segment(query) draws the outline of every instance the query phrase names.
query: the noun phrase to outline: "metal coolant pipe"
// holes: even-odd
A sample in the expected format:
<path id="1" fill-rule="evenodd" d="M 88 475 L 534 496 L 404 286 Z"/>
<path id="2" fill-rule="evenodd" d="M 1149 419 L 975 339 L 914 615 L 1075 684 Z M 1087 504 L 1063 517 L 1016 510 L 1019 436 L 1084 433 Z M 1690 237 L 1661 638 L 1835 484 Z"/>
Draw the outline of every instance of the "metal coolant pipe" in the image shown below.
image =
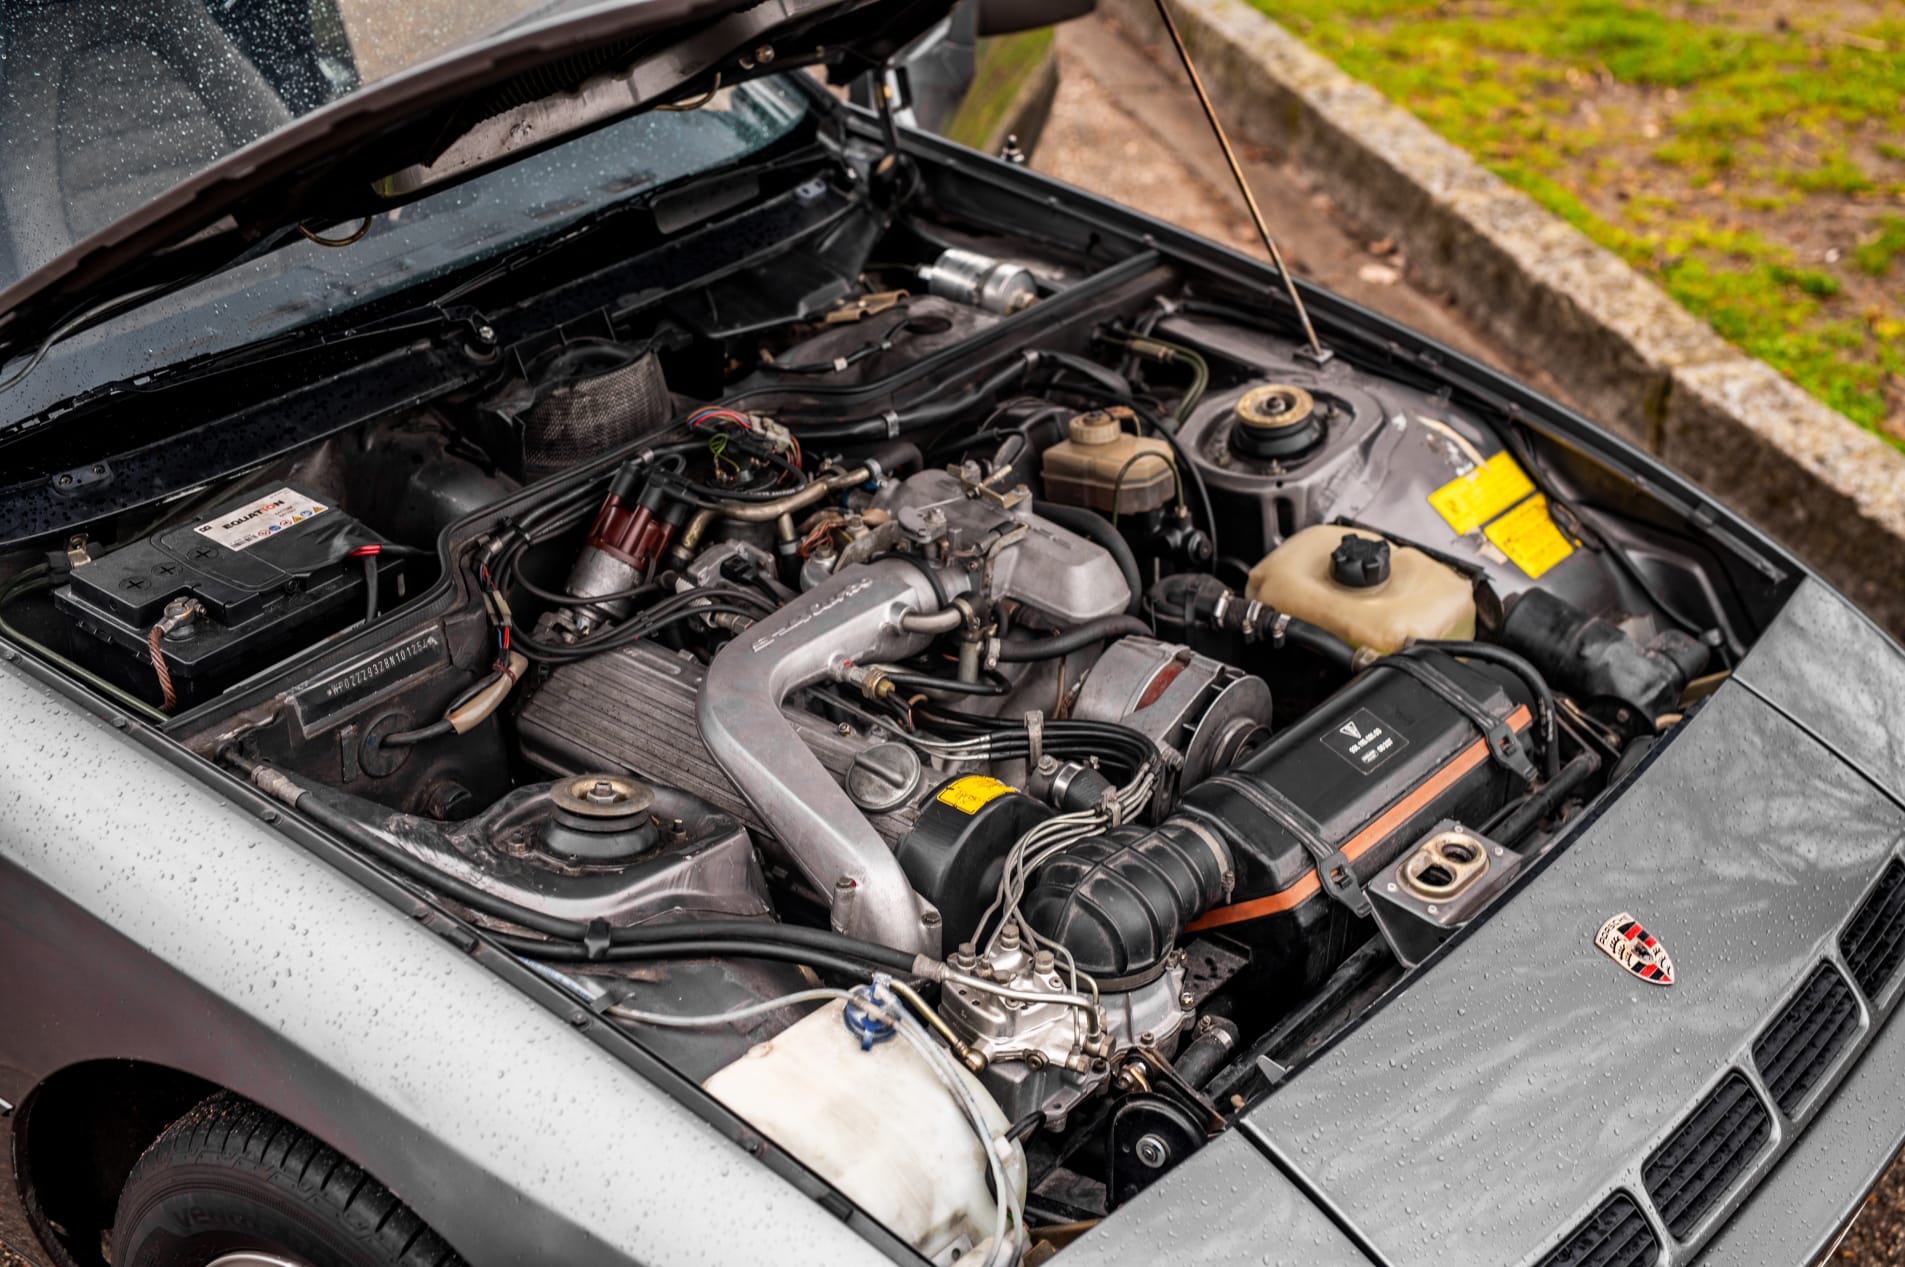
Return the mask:
<path id="1" fill-rule="evenodd" d="M 919 563 L 893 559 L 848 567 L 729 642 L 712 660 L 696 705 L 701 737 L 720 766 L 779 840 L 790 861 L 815 890 L 830 899 L 832 927 L 842 933 L 937 959 L 940 951 L 939 913 L 917 895 L 890 848 L 796 733 L 780 709 L 790 693 L 828 677 L 835 665 L 907 658 L 924 649 L 935 635 L 903 627 L 907 614 L 939 612 L 940 600 Z M 967 584 L 963 573 L 942 573 L 947 595 L 956 596 Z"/>

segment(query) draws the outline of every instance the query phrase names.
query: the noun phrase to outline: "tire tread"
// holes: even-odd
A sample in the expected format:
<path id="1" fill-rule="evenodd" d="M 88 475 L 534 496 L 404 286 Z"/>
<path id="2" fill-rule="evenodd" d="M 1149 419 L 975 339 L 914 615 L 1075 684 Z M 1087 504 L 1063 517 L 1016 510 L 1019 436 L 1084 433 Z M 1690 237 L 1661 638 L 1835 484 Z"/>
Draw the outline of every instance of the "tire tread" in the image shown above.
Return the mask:
<path id="1" fill-rule="evenodd" d="M 419 1216 L 361 1167 L 291 1123 L 236 1095 L 221 1092 L 200 1103 L 164 1131 L 136 1162 L 121 1192 L 131 1194 L 157 1175 L 176 1166 L 221 1166 L 249 1172 L 267 1183 L 333 1215 L 337 1223 L 381 1261 L 395 1267 L 464 1267 L 463 1260 Z"/>

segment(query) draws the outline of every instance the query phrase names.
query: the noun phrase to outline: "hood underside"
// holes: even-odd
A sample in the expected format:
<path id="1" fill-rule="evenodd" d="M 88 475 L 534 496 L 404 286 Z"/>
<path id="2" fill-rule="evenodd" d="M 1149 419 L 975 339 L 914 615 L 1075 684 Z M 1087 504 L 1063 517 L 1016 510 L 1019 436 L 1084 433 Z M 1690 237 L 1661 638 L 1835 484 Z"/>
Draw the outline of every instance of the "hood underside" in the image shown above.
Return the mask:
<path id="1" fill-rule="evenodd" d="M 127 297 L 135 302 L 285 240 L 300 225 L 322 228 L 371 215 L 633 113 L 787 68 L 823 63 L 840 79 L 876 66 L 944 14 L 941 0 L 642 0 L 638 3 L 561 3 L 291 117 L 273 100 L 274 117 L 249 122 L 252 139 L 169 185 L 57 252 L 15 261 L 28 270 L 0 292 L 0 354 L 15 355 L 54 332 L 83 325 L 83 314 Z M 183 87 L 211 94 L 259 78 L 235 46 L 200 70 L 212 80 Z"/>

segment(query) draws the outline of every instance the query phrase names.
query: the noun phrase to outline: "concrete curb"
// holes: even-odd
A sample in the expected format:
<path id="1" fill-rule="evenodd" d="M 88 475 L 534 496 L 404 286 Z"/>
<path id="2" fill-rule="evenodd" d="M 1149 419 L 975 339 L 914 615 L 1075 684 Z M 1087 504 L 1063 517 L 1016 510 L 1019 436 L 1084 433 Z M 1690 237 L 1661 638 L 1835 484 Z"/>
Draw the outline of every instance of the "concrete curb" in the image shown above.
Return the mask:
<path id="1" fill-rule="evenodd" d="M 1174 16 L 1233 135 L 1298 164 L 1351 218 L 1397 237 L 1416 275 L 1453 298 L 1491 337 L 1543 367 L 1584 411 L 1662 457 L 1774 535 L 1895 632 L 1905 624 L 1905 455 L 1730 345 L 1621 260 L 1491 173 L 1374 89 L 1350 77 L 1242 0 L 1172 0 Z M 1103 10 L 1148 42 L 1165 40 L 1150 0 L 1101 0 Z"/>
<path id="2" fill-rule="evenodd" d="M 996 156 L 1001 153 L 1009 137 L 1016 137 L 1021 150 L 1029 155 L 1034 149 L 1049 117 L 1058 87 L 1058 60 L 1055 46 L 1049 47 L 1037 67 L 1021 83 L 1013 100 L 1002 118 L 989 135 L 983 148 L 984 152 Z"/>

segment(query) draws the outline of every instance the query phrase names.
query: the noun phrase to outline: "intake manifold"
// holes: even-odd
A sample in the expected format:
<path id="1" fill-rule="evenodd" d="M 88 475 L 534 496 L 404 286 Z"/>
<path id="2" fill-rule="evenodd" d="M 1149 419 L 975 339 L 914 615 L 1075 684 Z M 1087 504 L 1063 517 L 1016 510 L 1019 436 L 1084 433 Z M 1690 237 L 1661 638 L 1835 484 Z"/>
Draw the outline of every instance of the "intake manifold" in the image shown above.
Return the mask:
<path id="1" fill-rule="evenodd" d="M 933 635 L 901 628 L 907 613 L 940 611 L 940 596 L 919 563 L 897 558 L 848 567 L 729 642 L 714 656 L 697 702 L 697 719 L 704 742 L 725 773 L 775 835 L 789 862 L 831 905 L 831 924 L 838 932 L 935 958 L 940 954 L 939 913 L 915 891 L 889 847 L 800 738 L 780 709 L 790 693 L 828 677 L 836 665 L 902 659 L 923 650 Z M 964 588 L 963 573 L 947 572 L 944 581 L 949 596 Z"/>

